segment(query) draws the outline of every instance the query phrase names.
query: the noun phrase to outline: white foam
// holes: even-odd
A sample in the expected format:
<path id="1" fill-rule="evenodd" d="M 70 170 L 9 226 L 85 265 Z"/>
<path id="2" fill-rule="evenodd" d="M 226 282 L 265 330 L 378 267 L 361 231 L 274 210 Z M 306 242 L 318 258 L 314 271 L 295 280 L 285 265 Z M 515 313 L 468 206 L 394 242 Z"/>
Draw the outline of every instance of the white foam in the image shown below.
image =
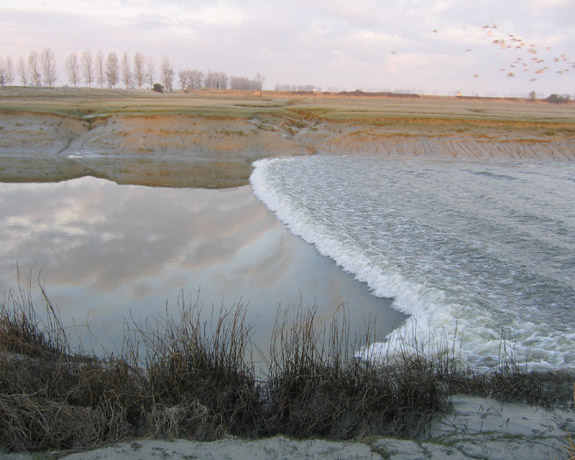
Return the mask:
<path id="1" fill-rule="evenodd" d="M 292 233 L 313 244 L 321 255 L 332 258 L 345 271 L 355 275 L 356 279 L 367 284 L 375 296 L 395 299 L 393 307 L 411 316 L 407 323 L 388 336 L 389 342 L 376 344 L 362 352 L 362 356 L 369 356 L 374 359 L 378 359 L 382 356 L 392 354 L 395 348 L 403 348 L 406 342 L 404 338 L 412 336 L 412 331 L 419 328 L 418 324 L 429 324 L 428 332 L 432 329 L 429 300 L 435 298 L 438 306 L 443 298 L 442 292 L 428 290 L 423 286 L 408 282 L 400 274 L 391 271 L 386 273 L 378 266 L 374 266 L 372 262 L 362 254 L 351 252 L 349 247 L 319 231 L 317 226 L 291 204 L 289 198 L 270 185 L 272 172 L 269 170 L 279 161 L 294 161 L 290 159 L 272 159 L 255 162 L 255 169 L 250 179 L 255 194 L 288 228 Z M 447 335 L 453 335 L 455 331 L 455 318 L 445 310 L 434 317 L 441 322 Z M 426 349 L 436 347 L 431 334 L 422 335 L 425 329 L 420 330 L 419 341 Z M 440 310 L 436 307 L 431 310 Z"/>

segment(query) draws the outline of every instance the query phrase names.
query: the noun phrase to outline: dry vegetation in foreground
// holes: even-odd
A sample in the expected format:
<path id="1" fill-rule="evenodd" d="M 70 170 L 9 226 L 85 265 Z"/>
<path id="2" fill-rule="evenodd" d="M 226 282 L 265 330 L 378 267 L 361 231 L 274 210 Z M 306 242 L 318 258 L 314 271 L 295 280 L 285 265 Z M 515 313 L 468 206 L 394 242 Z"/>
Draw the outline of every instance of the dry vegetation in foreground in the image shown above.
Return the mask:
<path id="1" fill-rule="evenodd" d="M 14 451 L 85 448 L 132 437 L 215 439 L 228 435 L 263 437 L 281 434 L 302 438 L 316 437 L 345 439 L 376 435 L 414 437 L 423 432 L 434 416 L 449 409 L 449 394 L 460 392 L 493 396 L 507 400 L 551 404 L 569 400 L 571 380 L 557 375 L 526 373 L 509 357 L 503 358 L 501 366 L 488 375 L 477 375 L 458 364 L 453 345 L 446 341 L 447 350 L 432 356 L 416 345 L 416 352 L 404 352 L 389 358 L 386 364 L 375 364 L 357 360 L 350 355 L 349 330 L 344 309 L 329 324 L 319 325 L 313 308 L 279 313 L 262 379 L 254 363 L 250 324 L 246 324 L 244 307 L 240 305 L 214 312 L 211 321 L 203 321 L 198 303 L 181 300 L 178 310 L 144 324 L 127 323 L 124 349 L 120 354 L 101 357 L 71 349 L 64 326 L 46 296 L 46 314 L 41 315 L 33 307 L 29 289 L 7 295 L 0 307 L 0 448 Z"/>

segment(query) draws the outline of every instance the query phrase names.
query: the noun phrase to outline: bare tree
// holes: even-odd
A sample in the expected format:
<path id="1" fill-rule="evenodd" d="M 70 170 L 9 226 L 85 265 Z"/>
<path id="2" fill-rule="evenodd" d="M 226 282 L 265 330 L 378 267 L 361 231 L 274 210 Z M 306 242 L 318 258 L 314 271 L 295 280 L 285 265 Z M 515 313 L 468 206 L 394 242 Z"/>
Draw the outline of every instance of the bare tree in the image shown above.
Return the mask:
<path id="1" fill-rule="evenodd" d="M 207 73 L 204 81 L 206 89 L 215 89 L 216 85 L 216 80 L 215 73 L 208 69 L 208 73 Z"/>
<path id="2" fill-rule="evenodd" d="M 109 87 L 115 88 L 118 82 L 119 76 L 119 66 L 118 57 L 114 51 L 108 53 L 107 57 L 106 66 L 106 79 Z"/>
<path id="3" fill-rule="evenodd" d="M 5 67 L 4 60 L 0 55 L 0 86 L 4 86 L 7 82 Z"/>
<path id="4" fill-rule="evenodd" d="M 80 77 L 80 68 L 78 56 L 75 52 L 71 52 L 68 56 L 65 63 L 66 71 L 68 78 L 69 82 L 75 87 L 77 87 Z"/>
<path id="5" fill-rule="evenodd" d="M 43 74 L 44 72 L 44 80 L 45 84 L 49 87 L 53 87 L 57 78 L 56 67 L 56 62 L 54 54 L 50 48 L 45 48 L 43 52 L 41 53 L 40 58 Z"/>
<path id="6" fill-rule="evenodd" d="M 189 72 L 191 71 L 185 70 L 183 70 L 178 73 L 179 78 L 179 82 L 182 90 L 185 90 L 189 85 Z"/>
<path id="7" fill-rule="evenodd" d="M 38 55 L 36 51 L 32 51 L 28 57 L 28 68 L 33 84 L 38 87 L 42 85 L 40 69 L 39 60 Z"/>
<path id="8" fill-rule="evenodd" d="M 210 70 L 207 75 L 205 79 L 205 84 L 206 88 L 219 90 L 228 88 L 228 77 L 226 73 L 222 72 L 213 72 Z"/>
<path id="9" fill-rule="evenodd" d="M 173 87 L 174 71 L 170 63 L 168 56 L 164 56 L 162 59 L 161 68 L 162 83 L 164 87 L 165 91 L 172 91 Z"/>
<path id="10" fill-rule="evenodd" d="M 156 69 L 156 65 L 155 60 L 154 58 L 150 56 L 146 58 L 146 78 L 150 88 L 152 88 L 154 84 Z"/>
<path id="11" fill-rule="evenodd" d="M 134 56 L 133 71 L 133 75 L 137 86 L 140 90 L 144 84 L 145 78 L 145 59 L 144 55 L 140 52 L 136 52 Z"/>
<path id="12" fill-rule="evenodd" d="M 92 53 L 89 49 L 82 52 L 81 61 L 82 71 L 85 83 L 91 88 L 94 81 L 94 61 Z"/>
<path id="13" fill-rule="evenodd" d="M 228 87 L 228 75 L 223 72 L 219 72 L 216 74 L 217 78 L 217 89 L 227 89 Z"/>
<path id="14" fill-rule="evenodd" d="M 255 79 L 259 82 L 259 88 L 257 88 L 261 91 L 263 88 L 263 83 L 264 83 L 266 79 L 265 76 L 259 73 L 256 73 L 256 75 Z"/>
<path id="15" fill-rule="evenodd" d="M 23 57 L 22 59 L 21 55 L 19 58 L 18 65 L 18 73 L 20 77 L 21 84 L 26 87 L 28 82 L 27 75 L 27 71 L 26 64 Z"/>
<path id="16" fill-rule="evenodd" d="M 105 66 L 104 57 L 104 53 L 100 49 L 96 54 L 96 64 L 95 68 L 96 72 L 96 81 L 100 88 L 103 88 L 104 84 L 106 80 Z"/>
<path id="17" fill-rule="evenodd" d="M 5 75 L 6 81 L 9 86 L 12 86 L 14 82 L 14 64 L 11 56 L 7 56 L 5 60 Z"/>
<path id="18" fill-rule="evenodd" d="M 127 52 L 125 52 L 122 59 L 121 66 L 121 73 L 122 81 L 126 89 L 129 89 L 132 85 L 132 73 L 128 56 Z"/>
<path id="19" fill-rule="evenodd" d="M 188 86 L 189 84 L 190 89 L 194 90 L 198 90 L 202 88 L 204 84 L 204 75 L 202 71 L 196 70 L 195 69 L 190 71 L 189 72 L 188 76 L 189 80 Z"/>

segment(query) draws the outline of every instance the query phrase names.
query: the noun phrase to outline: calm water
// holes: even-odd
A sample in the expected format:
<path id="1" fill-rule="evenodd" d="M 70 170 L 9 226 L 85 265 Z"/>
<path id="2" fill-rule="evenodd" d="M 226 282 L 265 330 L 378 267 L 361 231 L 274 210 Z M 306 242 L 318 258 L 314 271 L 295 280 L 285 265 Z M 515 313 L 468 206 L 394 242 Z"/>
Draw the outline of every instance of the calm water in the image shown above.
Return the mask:
<path id="1" fill-rule="evenodd" d="M 72 337 L 98 352 L 100 345 L 112 350 L 121 346 L 127 318 L 143 321 L 165 313 L 167 302 L 169 309 L 176 309 L 179 291 L 194 299 L 199 298 L 207 315 L 222 304 L 228 308 L 238 303 L 248 304 L 248 320 L 254 324 L 254 340 L 265 352 L 279 306 L 318 305 L 320 317 L 328 317 L 343 303 L 354 311 L 354 328 L 361 329 L 366 318 L 378 316 L 381 335 L 390 332 L 404 317 L 390 309 L 387 301 L 373 297 L 365 286 L 337 268 L 331 260 L 318 255 L 314 248 L 288 232 L 277 219 L 253 194 L 249 186 L 224 190 L 159 188 L 119 185 L 103 180 L 88 177 L 60 183 L 28 184 L 0 184 L 0 293 L 16 289 L 17 266 L 25 277 L 31 271 L 36 305 L 43 309 L 39 289 L 34 287 L 36 278 L 40 277 L 52 302 L 58 307 L 64 323 L 69 326 Z M 90 323 L 90 334 L 81 326 Z"/>
<path id="2" fill-rule="evenodd" d="M 393 332 L 387 345 L 375 345 L 370 352 L 384 349 L 398 337 L 417 333 L 420 341 L 435 345 L 442 335 L 457 332 L 463 357 L 473 367 L 484 371 L 497 361 L 503 336 L 515 346 L 519 358 L 533 369 L 575 368 L 575 163 L 424 160 L 393 160 L 363 156 L 315 157 L 263 160 L 257 165 L 251 180 L 255 193 L 289 228 L 358 279 L 368 284 L 374 295 L 393 299 L 392 307 L 411 316 L 403 327 Z"/>

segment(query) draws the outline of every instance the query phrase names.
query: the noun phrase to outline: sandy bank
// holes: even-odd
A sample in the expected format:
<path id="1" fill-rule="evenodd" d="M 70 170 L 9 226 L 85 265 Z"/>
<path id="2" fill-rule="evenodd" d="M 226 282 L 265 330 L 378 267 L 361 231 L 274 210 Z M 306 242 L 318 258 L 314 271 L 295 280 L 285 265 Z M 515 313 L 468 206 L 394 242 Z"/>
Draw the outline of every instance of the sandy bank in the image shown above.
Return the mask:
<path id="1" fill-rule="evenodd" d="M 321 120 L 313 117 L 299 119 L 262 113 L 249 118 L 235 118 L 167 115 L 157 116 L 120 115 L 77 118 L 47 114 L 18 113 L 0 113 L 0 181 L 58 181 L 88 175 L 109 179 L 119 183 L 150 185 L 217 187 L 235 186 L 247 183 L 253 161 L 261 158 L 294 155 L 359 153 L 396 157 L 417 156 L 440 157 L 558 160 L 575 160 L 575 129 L 571 124 L 496 122 L 391 118 L 361 122 Z"/>

